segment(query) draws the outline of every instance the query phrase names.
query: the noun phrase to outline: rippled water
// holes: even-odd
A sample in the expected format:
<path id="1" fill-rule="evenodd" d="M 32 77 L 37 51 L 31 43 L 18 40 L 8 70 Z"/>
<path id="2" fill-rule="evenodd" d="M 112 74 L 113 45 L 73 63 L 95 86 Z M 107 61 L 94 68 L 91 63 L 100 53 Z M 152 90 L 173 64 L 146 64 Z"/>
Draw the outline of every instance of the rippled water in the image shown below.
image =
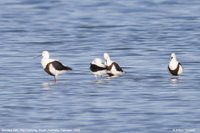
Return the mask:
<path id="1" fill-rule="evenodd" d="M 200 48 L 199 41 L 200 43 L 200 0 L 125 0 L 121 1 L 115 0 L 47 0 L 7 0 L 5 1 L 0 1 L 0 94 L 0 128 L 6 128 L 11 129 L 15 128 L 34 129 L 59 129 L 61 128 L 70 130 L 77 129 L 73 132 L 93 133 L 95 132 L 102 133 L 159 133 L 182 132 L 200 132 L 200 92 L 199 88 Z M 104 52 L 109 52 L 112 59 L 119 63 L 126 72 L 123 76 L 117 78 L 109 79 L 96 80 L 89 70 L 89 63 L 96 57 L 102 58 Z M 49 50 L 52 57 L 58 59 L 67 65 L 73 68 L 73 71 L 60 76 L 58 82 L 54 83 L 53 78 L 47 75 L 42 69 L 40 62 L 40 58 L 34 58 L 35 56 L 40 55 L 43 50 Z M 175 79 L 168 74 L 167 67 L 171 52 L 175 52 L 184 69 L 184 74 Z"/>

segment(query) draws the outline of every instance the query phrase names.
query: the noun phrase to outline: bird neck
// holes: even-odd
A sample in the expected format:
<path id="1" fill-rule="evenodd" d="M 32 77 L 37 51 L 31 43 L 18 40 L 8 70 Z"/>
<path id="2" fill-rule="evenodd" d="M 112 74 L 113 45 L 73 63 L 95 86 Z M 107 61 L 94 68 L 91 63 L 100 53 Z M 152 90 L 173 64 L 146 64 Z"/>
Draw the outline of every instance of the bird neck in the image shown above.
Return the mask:
<path id="1" fill-rule="evenodd" d="M 43 69 L 47 67 L 46 66 L 50 61 L 49 57 L 43 57 L 41 61 L 41 62 Z"/>
<path id="2" fill-rule="evenodd" d="M 174 58 L 170 61 L 169 66 L 171 69 L 176 69 L 177 65 L 178 65 L 178 61 Z"/>
<path id="3" fill-rule="evenodd" d="M 106 65 L 109 66 L 114 62 L 109 58 L 106 60 Z"/>

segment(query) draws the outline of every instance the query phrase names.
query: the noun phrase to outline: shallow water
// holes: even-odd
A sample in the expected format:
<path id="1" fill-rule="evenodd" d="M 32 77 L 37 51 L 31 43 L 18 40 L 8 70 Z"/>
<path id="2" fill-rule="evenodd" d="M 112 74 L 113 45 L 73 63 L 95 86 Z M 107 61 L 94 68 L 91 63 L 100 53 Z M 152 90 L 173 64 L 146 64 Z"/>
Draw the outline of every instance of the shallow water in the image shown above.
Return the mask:
<path id="1" fill-rule="evenodd" d="M 200 53 L 200 30 L 200 0 L 195 0 L 191 1 L 185 0 L 154 0 L 150 1 L 144 0 L 128 0 L 120 1 L 112 0 L 108 1 L 104 0 L 86 0 L 82 1 L 74 0 L 50 0 L 46 1 L 36 0 L 10 0 L 6 1 L 0 1 L 0 58 L 0 124 L 1 132 L 5 132 L 1 128 L 14 129 L 58 129 L 75 130 L 70 132 L 97 133 L 114 133 L 118 132 L 129 133 L 135 132 L 140 133 L 153 133 L 188 132 L 200 132 L 200 97 L 199 84 L 200 72 L 199 74 L 200 63 L 199 59 Z M 112 59 L 123 67 L 125 74 L 117 78 L 96 80 L 89 70 L 89 63 L 96 57 L 102 58 L 104 52 L 109 52 Z M 49 50 L 52 57 L 58 59 L 67 65 L 73 68 L 73 71 L 60 76 L 58 82 L 54 84 L 53 77 L 47 75 L 42 69 L 40 62 L 40 58 L 34 58 L 35 56 L 40 55 L 43 50 Z M 175 52 L 179 61 L 181 62 L 184 68 L 184 74 L 177 78 L 175 78 L 169 75 L 167 68 L 171 52 Z"/>

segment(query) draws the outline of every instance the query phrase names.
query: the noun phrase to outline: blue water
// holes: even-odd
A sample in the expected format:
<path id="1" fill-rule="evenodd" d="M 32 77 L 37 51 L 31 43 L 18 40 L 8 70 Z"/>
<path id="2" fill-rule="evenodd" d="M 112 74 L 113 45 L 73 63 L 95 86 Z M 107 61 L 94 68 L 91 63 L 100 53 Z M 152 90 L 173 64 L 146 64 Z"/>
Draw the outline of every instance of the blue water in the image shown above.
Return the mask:
<path id="1" fill-rule="evenodd" d="M 0 2 L 0 120 L 0 132 L 7 132 L 2 129 L 28 129 L 24 132 L 33 132 L 28 130 L 33 129 L 37 130 L 42 129 L 46 130 L 51 129 L 56 129 L 63 133 L 67 133 L 59 129 L 73 130 L 68 132 L 95 133 L 159 133 L 182 132 L 200 132 L 200 90 L 199 86 L 200 72 L 200 0 L 125 0 L 121 1 L 117 0 L 27 0 L 6 0 Z M 96 80 L 89 70 L 89 63 L 96 57 L 102 58 L 104 52 L 110 53 L 111 58 L 123 67 L 125 74 L 117 78 Z M 33 58 L 40 55 L 43 50 L 48 50 L 51 54 L 52 58 L 58 59 L 74 69 L 72 71 L 60 76 L 57 83 L 54 82 L 52 77 L 46 74 L 42 69 L 39 58 Z M 175 79 L 168 73 L 167 68 L 171 52 L 175 52 L 184 69 L 184 74 Z"/>

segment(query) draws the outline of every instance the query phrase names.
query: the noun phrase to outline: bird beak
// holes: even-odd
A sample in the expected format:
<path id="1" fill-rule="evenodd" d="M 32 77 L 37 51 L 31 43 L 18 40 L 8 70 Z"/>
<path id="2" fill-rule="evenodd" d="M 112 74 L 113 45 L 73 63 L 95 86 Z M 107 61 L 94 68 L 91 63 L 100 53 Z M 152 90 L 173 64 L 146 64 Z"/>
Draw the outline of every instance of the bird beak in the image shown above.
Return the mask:
<path id="1" fill-rule="evenodd" d="M 41 57 L 41 55 L 38 55 L 32 58 L 35 59 L 39 57 Z"/>

